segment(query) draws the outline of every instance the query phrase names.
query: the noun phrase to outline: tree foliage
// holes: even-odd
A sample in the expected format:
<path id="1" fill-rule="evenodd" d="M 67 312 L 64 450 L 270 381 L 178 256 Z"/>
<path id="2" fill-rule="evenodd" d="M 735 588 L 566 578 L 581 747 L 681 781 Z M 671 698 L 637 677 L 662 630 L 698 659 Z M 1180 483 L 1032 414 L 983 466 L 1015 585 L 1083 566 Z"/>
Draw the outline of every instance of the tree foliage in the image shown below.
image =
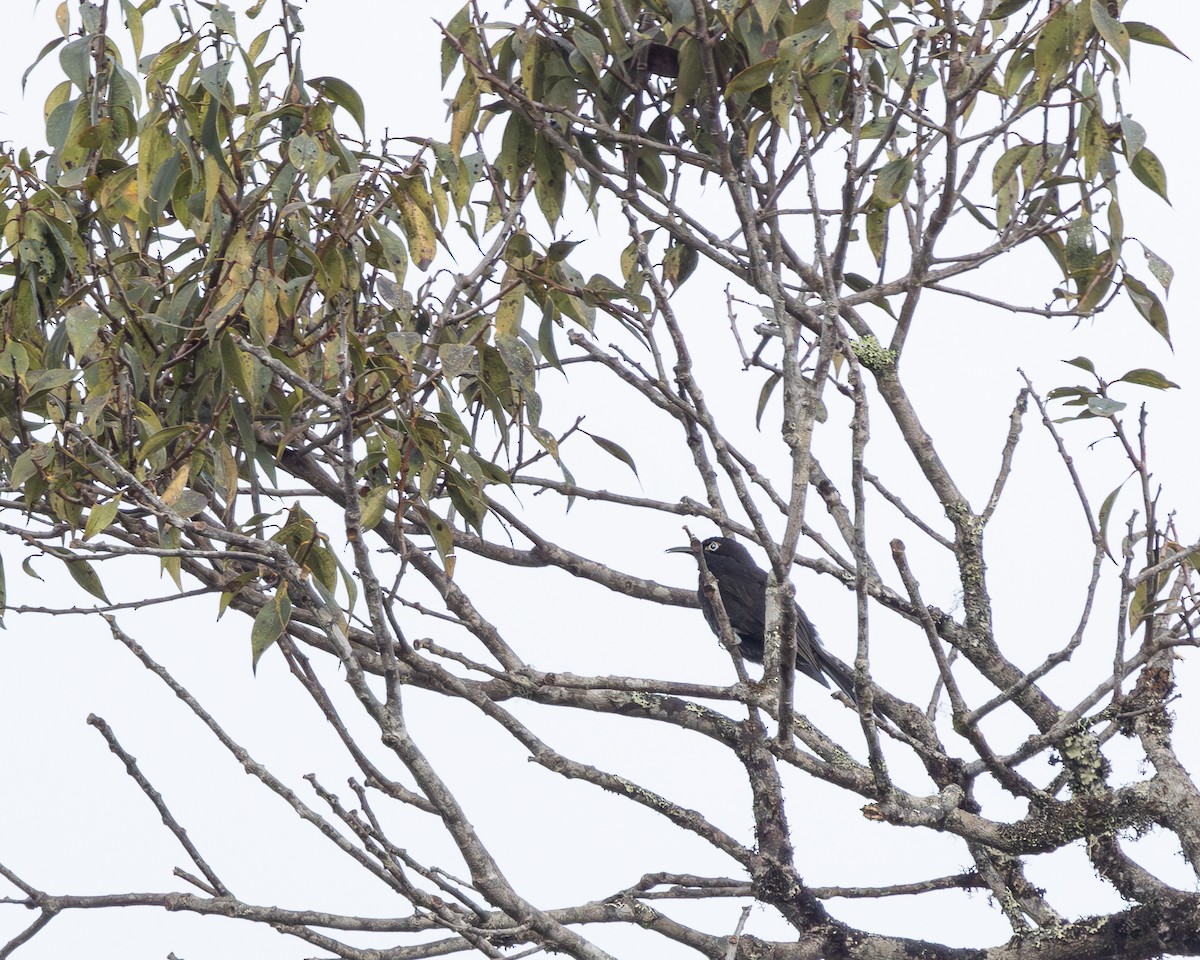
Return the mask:
<path id="1" fill-rule="evenodd" d="M 1200 869 L 1200 793 L 1174 753 L 1169 709 L 1175 648 L 1194 644 L 1193 551 L 1149 479 L 1146 416 L 1127 424 L 1124 403 L 1176 385 L 1155 369 L 1108 373 L 1077 357 L 1087 385 L 1019 389 L 988 496 L 973 501 L 927 430 L 903 374 L 910 335 L 931 303 L 959 298 L 1064 324 L 1126 303 L 1167 342 L 1170 265 L 1124 231 L 1121 203 L 1167 201 L 1167 177 L 1146 130 L 1120 107 L 1131 58 L 1172 41 L 1108 0 L 984 0 L 955 7 L 935 0 L 604 0 L 496 9 L 470 2 L 444 24 L 440 66 L 452 110 L 446 134 L 370 142 L 362 98 L 345 78 L 304 74 L 298 9 L 186 2 L 171 7 L 178 35 L 158 51 L 144 48 L 157 0 L 62 4 L 63 36 L 46 45 L 65 75 L 45 102 L 46 145 L 2 158 L 0 425 L 8 534 L 28 547 L 27 574 L 49 556 L 108 612 L 114 636 L 178 689 L 112 616 L 105 571 L 125 557 L 154 557 L 176 585 L 246 615 L 252 665 L 280 651 L 361 766 L 360 815 L 318 786 L 320 812 L 256 765 L 255 774 L 411 906 L 390 953 L 372 954 L 324 931 L 366 929 L 360 919 L 242 903 L 195 851 L 198 892 L 145 897 L 170 909 L 247 916 L 343 957 L 417 957 L 522 944 L 586 959 L 605 956 L 584 925 L 628 924 L 707 956 L 1143 957 L 1200 951 L 1200 897 L 1157 876 L 1122 849 L 1127 832 L 1155 827 L 1175 836 L 1191 869 Z M 524 506 L 521 491 L 710 523 L 761 545 L 770 563 L 768 654 L 763 683 L 751 682 L 731 641 L 738 680 L 732 687 L 539 672 L 454 577 L 460 554 L 510 568 L 548 565 L 644 602 L 696 607 L 693 590 L 665 587 L 564 547 Z M 405 723 L 408 686 L 480 712 L 551 772 L 608 790 L 696 835 L 729 860 L 732 878 L 654 874 L 602 900 L 548 910 L 513 885 Z M 782 786 L 797 771 L 835 786 L 873 822 L 957 837 L 968 869 L 853 896 L 986 889 L 1011 929 L 1011 940 L 968 950 L 849 925 L 826 903 L 850 891 L 808 887 L 798 862 Z M 984 549 L 1032 403 L 1055 444 L 1084 516 L 1092 554 L 1078 628 L 1029 670 L 996 627 Z M 730 751 L 751 790 L 752 843 L 724 831 L 694 798 L 670 798 L 579 760 L 527 725 L 510 700 L 666 725 Z M 841 745 L 803 715 L 787 621 L 794 563 L 853 593 L 858 614 L 855 661 L 862 738 Z M 753 377 L 758 426 L 781 394 L 781 476 L 759 471 L 734 411 L 710 404 L 693 352 L 714 334 L 676 314 L 679 289 L 715 276 L 730 284 L 731 363 Z M 568 466 L 600 450 L 657 490 L 654 465 L 632 454 L 642 416 L 670 421 L 699 499 L 597 490 Z M 1026 875 L 1029 858 L 1077 843 L 1127 906 L 1096 917 L 1070 917 Z M 1118 487 L 1096 509 L 1068 451 L 1088 427 L 1063 421 L 1092 420 L 1125 451 L 1140 503 L 1121 540 L 1111 528 Z M 926 644 L 934 690 L 918 702 L 872 672 L 872 623 L 905 621 Z M 765 904 L 792 928 L 790 941 L 683 924 L 668 901 L 739 897 Z M 409 805 L 452 840 L 460 862 L 437 867 L 409 859 L 370 811 L 372 802 Z M 354 740 L 308 657 L 333 658 L 403 784 Z M 872 415 L 898 431 L 925 486 L 901 496 L 886 464 L 868 465 Z M 1111 658 L 1078 673 L 1080 697 L 1057 703 L 1047 691 L 1088 635 L 1106 630 Z M 996 265 L 1017 256 L 1037 257 L 1052 279 L 1039 303 L 1015 302 Z M 939 609 L 921 595 L 927 549 L 952 560 L 962 610 Z M 631 405 L 629 436 L 597 435 L 581 415 L 618 397 Z M 875 541 L 867 510 L 911 522 L 919 563 L 901 540 Z M 1137 743 L 1150 773 L 1127 775 L 1105 753 L 1118 736 Z M 606 378 L 600 401 L 557 385 L 580 366 Z M 43 920 L 65 907 L 6 868 Z M 413 640 L 424 617 L 452 621 L 454 641 Z M 413 601 L 417 579 L 442 599 L 438 611 Z M 579 243 L 591 217 L 604 243 Z"/>

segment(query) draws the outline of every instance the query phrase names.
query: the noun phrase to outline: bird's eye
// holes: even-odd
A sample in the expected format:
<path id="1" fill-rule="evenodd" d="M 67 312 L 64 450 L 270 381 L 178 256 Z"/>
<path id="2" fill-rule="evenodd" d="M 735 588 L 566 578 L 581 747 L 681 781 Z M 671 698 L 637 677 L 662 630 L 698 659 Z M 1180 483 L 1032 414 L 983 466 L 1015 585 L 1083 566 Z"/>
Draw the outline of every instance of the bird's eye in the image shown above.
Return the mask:
<path id="1" fill-rule="evenodd" d="M 706 549 L 710 552 L 716 552 L 719 550 L 720 544 L 716 542 L 712 542 L 707 545 Z"/>

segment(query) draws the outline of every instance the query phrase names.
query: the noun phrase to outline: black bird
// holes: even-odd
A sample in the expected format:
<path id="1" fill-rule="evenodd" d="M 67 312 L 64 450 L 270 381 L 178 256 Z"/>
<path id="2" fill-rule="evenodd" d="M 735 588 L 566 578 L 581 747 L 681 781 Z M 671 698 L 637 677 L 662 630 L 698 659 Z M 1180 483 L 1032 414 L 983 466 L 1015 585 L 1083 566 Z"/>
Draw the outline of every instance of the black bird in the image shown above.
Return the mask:
<path id="1" fill-rule="evenodd" d="M 757 566 L 745 546 L 729 538 L 713 537 L 702 541 L 705 563 L 716 581 L 724 608 L 733 631 L 739 639 L 740 654 L 748 661 L 761 664 L 764 660 L 766 588 L 769 575 Z M 796 670 L 829 687 L 826 676 L 831 677 L 853 702 L 857 704 L 853 675 L 824 650 L 815 627 L 797 604 L 796 608 Z M 711 630 L 719 636 L 719 626 L 713 605 L 701 582 L 698 595 L 702 612 Z M 670 548 L 667 553 L 693 553 L 687 546 Z"/>

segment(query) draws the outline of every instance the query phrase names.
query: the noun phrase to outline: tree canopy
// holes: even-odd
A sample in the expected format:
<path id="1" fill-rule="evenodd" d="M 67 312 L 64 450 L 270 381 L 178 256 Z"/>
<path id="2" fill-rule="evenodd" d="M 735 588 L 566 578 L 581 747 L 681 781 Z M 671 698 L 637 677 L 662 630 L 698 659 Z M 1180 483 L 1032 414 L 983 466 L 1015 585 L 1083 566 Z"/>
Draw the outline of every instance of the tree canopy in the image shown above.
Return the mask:
<path id="1" fill-rule="evenodd" d="M 63 912 L 140 905 L 262 923 L 336 957 L 413 958 L 525 948 L 590 959 L 610 956 L 609 927 L 627 928 L 639 948 L 721 957 L 1130 958 L 1200 954 L 1200 894 L 1129 851 L 1147 831 L 1171 836 L 1192 874 L 1200 871 L 1200 793 L 1172 739 L 1175 658 L 1195 643 L 1195 532 L 1152 478 L 1152 409 L 1176 384 L 1135 355 L 1118 371 L 1076 356 L 1070 382 L 1045 386 L 1020 372 L 1008 414 L 970 436 L 940 434 L 908 375 L 935 349 L 920 337 L 927 312 L 966 306 L 1068 326 L 1112 311 L 1172 342 L 1165 301 L 1174 273 L 1146 235 L 1126 236 L 1122 207 L 1168 201 L 1168 179 L 1150 132 L 1121 107 L 1133 59 L 1178 52 L 1168 35 L 1111 0 L 617 0 L 466 4 L 440 26 L 447 129 L 373 138 L 354 78 L 308 75 L 296 5 L 104 0 L 59 6 L 60 28 L 33 65 L 63 72 L 45 102 L 45 146 L 22 145 L 0 158 L 0 464 L 5 480 L 0 528 L 30 577 L 60 563 L 113 633 L 262 786 L 404 905 L 394 916 L 369 917 L 243 900 L 229 866 L 209 862 L 110 725 L 91 717 L 188 855 L 184 892 L 60 896 L 72 879 L 4 861 L 1 872 L 36 918 L 0 952 L 5 957 Z M 565 623 L 554 670 L 538 669 L 519 609 L 545 601 L 533 592 L 499 601 L 485 586 L 549 568 L 612 595 L 614 632 L 659 606 L 698 607 L 690 568 L 669 587 L 601 552 L 573 549 L 571 529 L 588 510 L 625 536 L 671 523 L 679 538 L 718 531 L 756 545 L 769 567 L 764 675 L 747 669 L 725 621 L 726 682 L 575 672 Z M 482 798 L 453 785 L 411 715 L 413 698 L 498 731 L 548 774 L 607 792 L 702 843 L 721 872 L 639 863 L 627 886 L 571 904 L 525 888 L 473 821 Z M 253 756 L 124 623 L 129 585 L 113 586 L 138 558 L 155 561 L 180 595 L 245 617 L 248 668 L 283 662 L 335 732 L 355 773 L 351 806 L 315 775 L 303 791 Z M 1072 496 L 1075 524 L 1054 594 L 1076 625 L 1034 638 L 993 592 L 994 537 L 1025 535 L 1013 488 L 1032 432 L 1053 451 L 1044 476 Z M 809 883 L 795 796 L 815 781 L 860 818 L 862 845 L 905 827 L 953 844 L 951 872 L 940 853 L 901 882 L 858 884 L 849 862 L 834 886 Z M 584 760 L 588 750 L 559 731 L 585 716 L 635 752 L 659 731 L 714 751 L 747 793 L 739 811 Z M 795 674 L 795 580 L 849 598 L 839 638 L 858 702 L 823 714 L 825 694 Z M 920 939 L 842 915 L 840 903 L 903 896 L 962 897 L 983 890 L 1006 933 L 965 946 L 932 922 Z M 1035 879 L 1039 856 L 1079 849 L 1117 902 L 1080 913 L 1061 884 Z M 1127 481 L 1089 477 L 1074 454 L 1100 440 L 1119 453 Z M 883 630 L 905 635 L 904 677 L 878 672 Z M 0 586 L 10 623 L 32 614 L 12 564 Z M 438 835 L 448 860 L 425 860 L 407 851 L 406 829 Z M 690 907 L 746 906 L 729 929 Z M 755 929 L 750 903 L 771 913 L 778 936 Z M 703 283 L 706 316 L 679 307 Z M 883 435 L 905 455 L 876 455 Z"/>

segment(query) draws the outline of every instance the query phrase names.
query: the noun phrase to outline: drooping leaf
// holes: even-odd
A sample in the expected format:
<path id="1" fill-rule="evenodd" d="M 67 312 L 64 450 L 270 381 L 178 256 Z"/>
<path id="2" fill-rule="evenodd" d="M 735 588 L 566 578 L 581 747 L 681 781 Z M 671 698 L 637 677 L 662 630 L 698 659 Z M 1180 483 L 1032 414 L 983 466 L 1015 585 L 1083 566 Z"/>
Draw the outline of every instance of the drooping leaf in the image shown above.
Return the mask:
<path id="1" fill-rule="evenodd" d="M 1167 192 L 1167 179 L 1165 169 L 1159 159 L 1149 148 L 1143 147 L 1130 161 L 1130 169 L 1138 180 L 1170 204 Z"/>
<path id="2" fill-rule="evenodd" d="M 424 516 L 426 526 L 433 540 L 447 576 L 453 578 L 455 562 L 453 530 L 448 523 L 432 511 L 427 508 L 422 511 Z"/>
<path id="3" fill-rule="evenodd" d="M 761 420 L 768 401 L 774 390 L 782 378 L 781 374 L 776 373 L 772 373 L 764 382 L 760 392 L 757 404 L 755 422 L 756 429 L 761 430 Z"/>
<path id="4" fill-rule="evenodd" d="M 1036 81 L 1035 92 L 1037 99 L 1041 99 L 1049 89 L 1055 79 L 1066 75 L 1072 63 L 1072 51 L 1073 33 L 1072 10 L 1071 6 L 1063 6 L 1057 10 L 1041 29 L 1034 48 L 1033 64 Z"/>
<path id="5" fill-rule="evenodd" d="M 327 76 L 306 81 L 307 85 L 313 88 L 333 102 L 347 111 L 354 120 L 362 133 L 366 134 L 365 123 L 365 109 L 360 95 L 351 85 L 337 77 Z"/>
<path id="6" fill-rule="evenodd" d="M 1165 293 L 1169 294 L 1171 284 L 1174 277 L 1174 270 L 1171 265 L 1156 254 L 1142 242 L 1141 246 L 1150 271 L 1163 287 Z"/>
<path id="7" fill-rule="evenodd" d="M 1090 10 L 1094 26 L 1102 38 L 1116 51 L 1128 69 L 1130 64 L 1130 34 L 1125 25 L 1109 13 L 1107 0 L 1090 0 Z"/>
<path id="8" fill-rule="evenodd" d="M 539 327 L 538 348 L 546 362 L 552 367 L 562 373 L 563 368 L 558 356 L 554 335 L 555 321 L 555 313 L 551 302 L 547 301 Z"/>
<path id="9" fill-rule="evenodd" d="M 699 255 L 697 251 L 689 246 L 678 244 L 670 247 L 663 259 L 663 280 L 674 289 L 678 289 L 692 274 L 698 265 L 699 261 Z"/>
<path id="10" fill-rule="evenodd" d="M 1119 485 L 1106 496 L 1101 506 L 1098 516 L 1098 525 L 1101 538 L 1107 551 L 1107 528 L 1111 513 L 1117 498 L 1126 481 L 1121 481 L 1123 482 Z"/>
<path id="11" fill-rule="evenodd" d="M 1185 53 L 1179 48 L 1158 28 L 1143 22 L 1130 21 L 1125 23 L 1129 36 L 1133 39 L 1143 43 L 1165 47 L 1177 52 L 1189 59 Z"/>
<path id="12" fill-rule="evenodd" d="M 1169 343 L 1171 342 L 1168 326 L 1166 311 L 1158 297 L 1153 293 L 1145 283 L 1126 273 L 1122 283 L 1137 310 L 1150 325 L 1157 332 Z"/>
<path id="13" fill-rule="evenodd" d="M 255 617 L 251 634 L 252 672 L 256 672 L 257 664 L 264 652 L 280 639 L 290 620 L 291 606 L 287 584 L 283 582 L 274 595 L 260 609 Z"/>
<path id="14" fill-rule="evenodd" d="M 74 558 L 63 558 L 68 571 L 76 583 L 92 595 L 106 603 L 110 603 L 99 577 L 91 563 L 85 560 Z"/>
<path id="15" fill-rule="evenodd" d="M 886 209 L 895 205 L 904 197 L 915 170 L 911 155 L 905 155 L 889 162 L 877 171 L 872 195 L 875 203 Z"/>
<path id="16" fill-rule="evenodd" d="M 638 476 L 637 466 L 630 454 L 622 447 L 609 439 L 590 433 L 586 434 L 604 451 L 629 467 L 634 474 Z"/>
<path id="17" fill-rule="evenodd" d="M 866 217 L 866 236 L 869 248 L 877 264 L 882 264 L 883 259 L 887 244 L 889 209 L 873 202 L 868 209 Z"/>

